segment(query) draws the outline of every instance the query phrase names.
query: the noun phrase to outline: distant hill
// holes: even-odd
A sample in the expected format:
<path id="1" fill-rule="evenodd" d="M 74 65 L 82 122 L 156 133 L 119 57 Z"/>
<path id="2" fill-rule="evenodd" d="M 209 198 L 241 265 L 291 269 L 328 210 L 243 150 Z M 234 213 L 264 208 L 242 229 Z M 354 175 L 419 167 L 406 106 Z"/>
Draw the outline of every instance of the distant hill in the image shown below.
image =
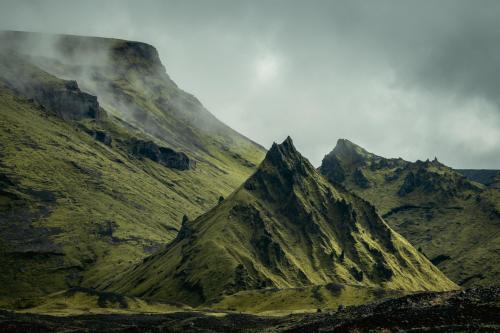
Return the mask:
<path id="1" fill-rule="evenodd" d="M 364 149 L 345 139 L 340 139 L 333 151 L 326 155 L 319 169 L 332 183 L 344 186 L 375 205 L 388 224 L 405 237 L 418 248 L 450 278 L 461 285 L 489 285 L 497 283 L 500 272 L 500 190 L 471 181 L 459 172 L 444 165 L 437 160 L 409 162 L 399 158 L 384 158 L 368 152 Z"/>
<path id="2" fill-rule="evenodd" d="M 455 170 L 464 175 L 467 179 L 489 186 L 493 185 L 500 182 L 500 170 L 477 169 L 457 169 Z"/>
<path id="3" fill-rule="evenodd" d="M 123 273 L 109 285 L 103 287 L 116 292 L 159 300 L 184 302 L 191 306 L 208 305 L 219 302 L 239 308 L 238 303 L 243 300 L 255 309 L 258 299 L 268 299 L 275 292 L 285 290 L 282 295 L 288 295 L 282 305 L 275 304 L 276 309 L 287 306 L 286 302 L 298 297 L 288 290 L 301 287 L 326 285 L 331 283 L 346 284 L 369 288 L 408 291 L 453 289 L 457 286 L 449 280 L 419 252 L 386 224 L 369 203 L 339 186 L 330 184 L 294 147 L 291 139 L 287 138 L 281 145 L 274 144 L 257 170 L 242 186 L 208 212 L 193 221 L 185 221 L 176 239 L 159 252 Z M 371 294 L 366 291 L 351 295 L 350 302 L 361 302 Z M 270 295 L 259 293 L 264 289 L 269 289 Z M 254 290 L 253 294 L 236 292 Z M 230 295 L 235 295 L 229 300 L 223 300 Z M 342 287 L 337 287 L 340 296 Z M 319 297 L 323 291 L 317 290 Z"/>

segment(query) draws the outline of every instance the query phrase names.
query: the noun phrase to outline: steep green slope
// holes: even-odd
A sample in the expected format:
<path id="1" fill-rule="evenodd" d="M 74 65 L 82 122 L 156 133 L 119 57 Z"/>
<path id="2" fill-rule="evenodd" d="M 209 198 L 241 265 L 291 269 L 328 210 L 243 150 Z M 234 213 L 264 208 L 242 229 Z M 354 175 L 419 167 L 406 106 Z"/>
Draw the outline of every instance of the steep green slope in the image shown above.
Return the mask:
<path id="1" fill-rule="evenodd" d="M 411 242 L 414 246 L 420 248 L 449 278 L 462 285 L 488 285 L 497 283 L 500 269 L 500 192 L 492 186 L 486 188 L 481 184 L 469 181 L 461 174 L 437 161 L 418 161 L 413 163 L 398 159 L 388 159 L 369 153 L 362 148 L 344 139 L 340 139 L 333 151 L 324 158 L 320 170 L 332 183 L 340 183 L 375 205 L 388 223 Z"/>
<path id="2" fill-rule="evenodd" d="M 0 36 L 2 48 L 24 54 L 30 57 L 32 63 L 59 78 L 77 81 L 82 90 L 98 97 L 100 105 L 113 115 L 168 147 L 188 153 L 197 161 L 220 171 L 222 177 L 226 177 L 234 183 L 241 183 L 241 176 L 247 177 L 249 170 L 253 168 L 263 159 L 263 148 L 219 121 L 193 96 L 180 89 L 168 76 L 155 48 L 148 44 L 117 39 L 18 32 L 2 32 Z"/>
<path id="3" fill-rule="evenodd" d="M 262 148 L 229 129 L 220 138 L 204 136 L 204 142 L 192 143 L 192 149 L 173 148 L 165 143 L 176 137 L 175 131 L 159 138 L 104 109 L 96 97 L 80 90 L 78 82 L 62 80 L 40 69 L 34 59 L 9 50 L 0 54 L 0 271 L 0 306 L 26 306 L 35 304 L 41 296 L 74 286 L 92 287 L 158 249 L 173 239 L 179 230 L 183 215 L 195 217 L 215 205 L 219 196 L 229 194 L 253 172 L 264 153 Z M 145 115 L 162 111 L 144 106 L 141 110 Z M 182 119 L 183 108 L 179 107 L 171 119 Z M 221 149 L 222 141 L 227 149 Z"/>
<path id="4" fill-rule="evenodd" d="M 333 283 L 346 283 L 369 287 L 379 287 L 411 291 L 422 290 L 444 290 L 457 287 L 403 238 L 389 228 L 376 213 L 374 207 L 340 187 L 333 186 L 316 171 L 311 164 L 296 151 L 289 137 L 280 145 L 274 144 L 257 170 L 242 186 L 217 206 L 194 221 L 186 221 L 175 240 L 163 250 L 147 258 L 141 263 L 128 270 L 110 285 L 108 289 L 131 295 L 186 303 L 190 305 L 210 304 L 238 291 L 268 288 L 282 289 Z"/>

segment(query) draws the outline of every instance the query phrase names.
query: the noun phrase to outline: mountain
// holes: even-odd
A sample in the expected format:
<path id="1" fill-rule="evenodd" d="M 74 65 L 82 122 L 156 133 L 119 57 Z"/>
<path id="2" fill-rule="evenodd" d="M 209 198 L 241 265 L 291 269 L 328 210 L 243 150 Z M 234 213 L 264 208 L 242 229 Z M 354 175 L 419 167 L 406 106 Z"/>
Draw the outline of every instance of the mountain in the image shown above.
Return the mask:
<path id="1" fill-rule="evenodd" d="M 482 169 L 457 169 L 456 171 L 464 175 L 467 179 L 483 184 L 487 186 L 493 186 L 500 183 L 500 170 Z"/>
<path id="2" fill-rule="evenodd" d="M 341 187 L 329 184 L 295 148 L 288 137 L 281 145 L 274 144 L 257 170 L 243 185 L 212 209 L 193 221 L 185 220 L 177 237 L 163 249 L 126 271 L 109 285 L 100 286 L 116 292 L 156 300 L 166 300 L 185 303 L 191 306 L 209 305 L 242 291 L 269 289 L 269 292 L 315 285 L 342 284 L 408 291 L 453 289 L 457 287 L 402 237 L 391 229 L 377 213 L 372 205 Z M 281 299 L 285 304 L 275 304 L 276 308 L 284 306 L 292 297 Z M 331 286 L 340 293 L 341 287 Z"/>
<path id="3" fill-rule="evenodd" d="M 461 285 L 490 285 L 498 282 L 500 251 L 500 191 L 493 186 L 487 187 L 479 183 L 471 181 L 455 170 L 444 165 L 437 160 L 409 162 L 399 158 L 384 158 L 370 153 L 346 139 L 340 139 L 332 152 L 325 156 L 319 169 L 333 184 L 340 184 L 375 205 L 388 224 L 418 248 L 451 279 Z"/>
<path id="4" fill-rule="evenodd" d="M 17 308 L 36 305 L 43 296 L 72 287 L 93 287 L 159 249 L 177 236 L 184 216 L 196 217 L 216 204 L 219 197 L 228 195 L 251 175 L 264 156 L 265 149 L 234 131 L 216 119 L 192 96 L 178 88 L 166 73 L 155 48 L 143 43 L 103 38 L 12 32 L 2 32 L 0 36 L 0 268 L 0 306 Z"/>

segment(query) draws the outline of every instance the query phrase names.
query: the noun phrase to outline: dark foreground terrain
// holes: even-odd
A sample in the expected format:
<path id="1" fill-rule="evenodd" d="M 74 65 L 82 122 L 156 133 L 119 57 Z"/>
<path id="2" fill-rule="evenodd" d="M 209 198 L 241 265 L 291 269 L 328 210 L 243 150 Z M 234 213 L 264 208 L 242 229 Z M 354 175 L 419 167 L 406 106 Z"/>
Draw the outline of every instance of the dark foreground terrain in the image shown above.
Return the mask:
<path id="1" fill-rule="evenodd" d="M 299 314 L 282 317 L 265 317 L 233 313 L 214 315 L 195 312 L 183 312 L 161 315 L 97 315 L 66 317 L 58 317 L 28 314 L 18 314 L 4 311 L 0 312 L 0 332 L 7 332 L 266 332 L 365 332 L 369 331 L 378 332 L 500 332 L 500 287 L 489 287 L 487 288 L 474 288 L 462 291 L 435 293 L 423 293 L 361 306 L 341 308 L 337 311 L 325 311 L 313 314 Z"/>

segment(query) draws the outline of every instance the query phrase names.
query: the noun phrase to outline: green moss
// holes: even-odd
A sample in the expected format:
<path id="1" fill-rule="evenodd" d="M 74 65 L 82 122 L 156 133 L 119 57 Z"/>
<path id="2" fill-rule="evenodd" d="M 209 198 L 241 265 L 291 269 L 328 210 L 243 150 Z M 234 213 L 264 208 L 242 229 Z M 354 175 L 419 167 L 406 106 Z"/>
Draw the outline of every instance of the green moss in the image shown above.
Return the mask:
<path id="1" fill-rule="evenodd" d="M 327 176 L 337 171 L 329 169 L 329 165 L 338 171 L 339 167 L 346 176 L 342 184 L 360 196 L 374 204 L 389 225 L 406 238 L 417 248 L 421 248 L 427 257 L 431 259 L 446 255 L 449 259 L 437 263 L 438 268 L 456 283 L 462 283 L 466 286 L 475 285 L 490 285 L 496 283 L 500 268 L 498 264 L 498 252 L 500 241 L 500 216 L 498 207 L 500 192 L 497 188 L 486 188 L 480 184 L 468 181 L 461 174 L 437 161 L 418 161 L 413 163 L 398 159 L 388 159 L 368 153 L 350 142 L 351 148 L 339 151 L 336 147 L 329 155 L 329 159 L 339 158 L 335 165 L 325 158 L 321 171 Z M 356 183 L 354 174 L 358 170 L 362 170 L 371 185 L 363 188 Z M 352 165 L 353 156 L 357 156 L 360 150 L 366 153 Z M 345 143 L 339 141 L 340 147 L 345 147 Z"/>
<path id="2" fill-rule="evenodd" d="M 337 311 L 340 306 L 348 306 L 364 304 L 369 302 L 378 301 L 384 298 L 397 297 L 407 294 L 406 292 L 399 290 L 378 289 L 355 285 L 349 285 L 330 284 L 326 285 L 310 286 L 300 288 L 278 289 L 266 289 L 246 291 L 242 291 L 232 295 L 225 296 L 222 300 L 217 303 L 212 305 L 212 308 L 228 311 L 235 311 L 255 313 L 263 315 L 286 315 L 291 313 L 316 312 L 319 308 L 323 311 Z"/>
<path id="3" fill-rule="evenodd" d="M 153 314 L 168 313 L 191 310 L 191 308 L 178 304 L 162 303 L 150 301 L 132 297 L 127 297 L 119 295 L 107 293 L 97 292 L 80 288 L 58 292 L 48 295 L 41 300 L 37 306 L 19 311 L 21 313 L 29 313 L 46 314 L 54 316 L 68 316 L 98 314 L 133 314 L 142 313 Z"/>

